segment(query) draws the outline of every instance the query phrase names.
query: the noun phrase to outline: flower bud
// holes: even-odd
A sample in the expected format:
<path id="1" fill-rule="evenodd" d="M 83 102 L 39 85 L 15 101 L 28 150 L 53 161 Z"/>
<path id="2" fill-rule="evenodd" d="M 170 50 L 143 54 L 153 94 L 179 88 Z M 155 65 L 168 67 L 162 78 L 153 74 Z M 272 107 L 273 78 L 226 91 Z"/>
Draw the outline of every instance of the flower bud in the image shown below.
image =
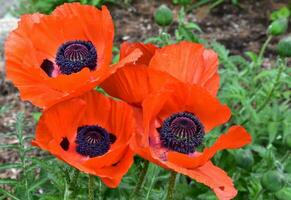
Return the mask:
<path id="1" fill-rule="evenodd" d="M 249 150 L 242 150 L 238 152 L 235 157 L 236 162 L 239 167 L 246 169 L 251 167 L 254 163 L 254 158 L 252 152 Z"/>
<path id="2" fill-rule="evenodd" d="M 275 171 L 270 171 L 266 173 L 262 176 L 261 183 L 263 187 L 264 188 L 271 192 L 276 192 L 280 190 L 284 185 L 284 181 L 282 176 L 279 172 Z"/>
<path id="3" fill-rule="evenodd" d="M 288 18 L 282 18 L 278 19 L 274 21 L 269 25 L 268 29 L 268 33 L 274 36 L 282 35 L 283 34 L 287 31 L 288 25 Z"/>
<path id="4" fill-rule="evenodd" d="M 288 36 L 280 40 L 277 46 L 277 50 L 278 54 L 284 57 L 291 57 L 291 35 Z M 288 145 L 289 144 L 290 149 L 291 147 L 291 136 L 290 134 Z M 287 139 L 288 141 L 288 138 Z"/>
<path id="5" fill-rule="evenodd" d="M 171 24 L 173 20 L 173 14 L 171 10 L 165 5 L 161 5 L 156 11 L 154 15 L 155 22 L 159 25 L 162 26 L 167 26 Z"/>

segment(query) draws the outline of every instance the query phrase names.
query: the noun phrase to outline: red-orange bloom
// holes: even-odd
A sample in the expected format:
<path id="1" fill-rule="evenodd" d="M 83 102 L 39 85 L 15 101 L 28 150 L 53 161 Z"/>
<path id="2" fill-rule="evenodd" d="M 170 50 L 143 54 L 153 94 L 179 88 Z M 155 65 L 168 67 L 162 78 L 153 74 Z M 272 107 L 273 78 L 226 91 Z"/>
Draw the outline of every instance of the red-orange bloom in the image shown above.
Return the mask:
<path id="1" fill-rule="evenodd" d="M 48 151 L 62 160 L 83 172 L 92 174 L 100 177 L 107 186 L 112 187 L 117 187 L 124 175 L 133 163 L 133 153 L 129 147 L 129 142 L 134 129 L 134 123 L 133 112 L 130 106 L 125 103 L 110 99 L 95 91 L 90 91 L 79 97 L 68 100 L 57 104 L 51 107 L 44 112 L 37 126 L 35 140 L 31 143 L 41 148 Z"/>
<path id="2" fill-rule="evenodd" d="M 136 153 L 145 158 L 167 169 L 173 170 L 188 176 L 212 188 L 220 200 L 232 199 L 238 193 L 233 185 L 232 181 L 223 170 L 213 165 L 211 159 L 218 150 L 231 149 L 239 148 L 251 142 L 251 137 L 242 126 L 232 126 L 225 134 L 221 135 L 211 147 L 206 147 L 200 153 L 197 149 L 203 144 L 204 135 L 215 127 L 228 121 L 231 115 L 230 109 L 225 105 L 221 104 L 217 98 L 212 95 L 200 86 L 182 83 L 174 83 L 168 85 L 162 90 L 148 96 L 142 103 L 142 111 L 137 108 L 135 114 L 137 120 L 143 124 L 138 124 L 136 131 L 131 143 L 131 146 Z"/>
<path id="3" fill-rule="evenodd" d="M 66 4 L 59 7 L 49 15 L 35 14 L 22 16 L 17 29 L 10 34 L 5 44 L 5 53 L 8 79 L 12 80 L 19 90 L 23 100 L 28 100 L 39 107 L 46 108 L 58 102 L 80 94 L 93 88 L 111 74 L 118 66 L 110 67 L 112 46 L 113 44 L 114 26 L 109 12 L 105 6 L 100 10 L 92 6 L 82 5 L 78 3 Z M 126 58 L 129 63 L 134 60 L 134 55 L 130 55 Z M 126 64 L 123 60 L 119 65 Z"/>
<path id="4" fill-rule="evenodd" d="M 140 104 L 145 97 L 151 92 L 161 88 L 166 83 L 175 79 L 187 83 L 199 85 L 207 89 L 211 94 L 215 96 L 219 88 L 218 61 L 218 57 L 214 51 L 204 48 L 203 45 L 189 42 L 179 42 L 181 43 L 166 46 L 160 49 L 151 44 L 135 43 L 122 43 L 120 57 L 124 57 L 135 49 L 141 50 L 143 54 L 138 60 L 124 68 L 117 70 L 117 72 L 104 81 L 101 86 L 111 95 L 124 100 L 129 103 Z"/>

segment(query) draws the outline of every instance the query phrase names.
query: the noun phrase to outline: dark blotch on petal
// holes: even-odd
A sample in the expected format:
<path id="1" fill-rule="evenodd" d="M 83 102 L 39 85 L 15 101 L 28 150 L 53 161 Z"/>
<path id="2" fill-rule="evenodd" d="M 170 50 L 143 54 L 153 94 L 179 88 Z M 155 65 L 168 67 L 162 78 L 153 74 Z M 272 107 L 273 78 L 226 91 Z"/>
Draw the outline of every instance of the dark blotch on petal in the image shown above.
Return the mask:
<path id="1" fill-rule="evenodd" d="M 225 187 L 224 186 L 220 186 L 219 189 L 223 191 L 224 191 Z"/>
<path id="2" fill-rule="evenodd" d="M 110 133 L 109 136 L 111 145 L 112 144 L 116 141 L 116 136 Z"/>
<path id="3" fill-rule="evenodd" d="M 50 77 L 52 77 L 52 73 L 54 69 L 54 65 L 53 62 L 47 59 L 43 60 L 43 61 L 40 67 L 41 67 L 42 70 Z"/>
<path id="4" fill-rule="evenodd" d="M 61 142 L 60 145 L 64 151 L 67 151 L 69 148 L 69 144 L 70 146 L 69 139 L 68 141 L 67 137 L 64 137 Z"/>

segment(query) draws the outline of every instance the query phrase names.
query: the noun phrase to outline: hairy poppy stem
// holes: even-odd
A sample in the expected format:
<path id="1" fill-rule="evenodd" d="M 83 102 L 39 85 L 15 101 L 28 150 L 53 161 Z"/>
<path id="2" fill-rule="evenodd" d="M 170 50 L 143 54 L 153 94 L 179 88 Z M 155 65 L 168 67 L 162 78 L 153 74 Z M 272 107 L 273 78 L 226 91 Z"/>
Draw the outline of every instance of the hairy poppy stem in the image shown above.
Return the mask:
<path id="1" fill-rule="evenodd" d="M 94 177 L 93 175 L 89 175 L 88 182 L 88 200 L 94 200 Z"/>
<path id="2" fill-rule="evenodd" d="M 272 35 L 269 35 L 267 39 L 263 45 L 259 53 L 258 59 L 257 60 L 256 67 L 259 67 L 260 66 L 263 59 L 264 54 L 268 45 L 272 39 Z"/>
<path id="3" fill-rule="evenodd" d="M 145 160 L 143 163 L 144 165 L 140 171 L 139 176 L 138 174 L 139 180 L 131 197 L 131 199 L 134 199 L 137 195 L 138 197 L 138 195 L 143 184 L 146 176 L 149 165 L 149 161 Z"/>
<path id="4" fill-rule="evenodd" d="M 173 171 L 172 170 L 169 178 L 168 187 L 168 189 L 167 198 L 165 199 L 169 200 L 173 200 L 174 198 L 173 199 L 174 193 L 175 184 L 177 173 L 178 172 Z"/>

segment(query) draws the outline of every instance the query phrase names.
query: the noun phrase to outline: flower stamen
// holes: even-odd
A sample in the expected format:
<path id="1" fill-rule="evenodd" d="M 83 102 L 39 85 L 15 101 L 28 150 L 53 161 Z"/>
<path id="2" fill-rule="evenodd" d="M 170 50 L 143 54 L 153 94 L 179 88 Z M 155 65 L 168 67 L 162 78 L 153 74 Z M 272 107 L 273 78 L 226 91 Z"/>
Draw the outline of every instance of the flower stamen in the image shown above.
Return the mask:
<path id="1" fill-rule="evenodd" d="M 76 73 L 80 71 L 85 67 L 89 68 L 91 70 L 95 70 L 95 69 L 97 65 L 97 54 L 96 49 L 93 44 L 93 43 L 89 41 L 76 40 L 74 41 L 69 41 L 65 43 L 60 46 L 57 52 L 56 59 L 56 63 L 60 68 L 61 73 L 63 74 L 70 75 L 68 74 Z"/>
<path id="2" fill-rule="evenodd" d="M 158 130 L 160 135 L 160 139 L 162 143 L 162 146 L 167 148 L 171 150 L 186 154 L 193 153 L 195 152 L 195 148 L 199 146 L 202 142 L 205 134 L 203 125 L 201 123 L 192 113 L 186 112 L 179 112 L 181 113 L 176 113 L 167 118 L 163 123 L 161 128 Z"/>
<path id="3" fill-rule="evenodd" d="M 76 151 L 82 155 L 91 157 L 95 157 L 103 155 L 109 150 L 111 145 L 116 141 L 114 139 L 114 142 L 111 138 L 117 138 L 112 134 L 107 132 L 107 130 L 97 125 L 93 125 L 89 126 L 82 126 L 78 128 L 77 132 L 76 145 L 77 143 Z"/>

